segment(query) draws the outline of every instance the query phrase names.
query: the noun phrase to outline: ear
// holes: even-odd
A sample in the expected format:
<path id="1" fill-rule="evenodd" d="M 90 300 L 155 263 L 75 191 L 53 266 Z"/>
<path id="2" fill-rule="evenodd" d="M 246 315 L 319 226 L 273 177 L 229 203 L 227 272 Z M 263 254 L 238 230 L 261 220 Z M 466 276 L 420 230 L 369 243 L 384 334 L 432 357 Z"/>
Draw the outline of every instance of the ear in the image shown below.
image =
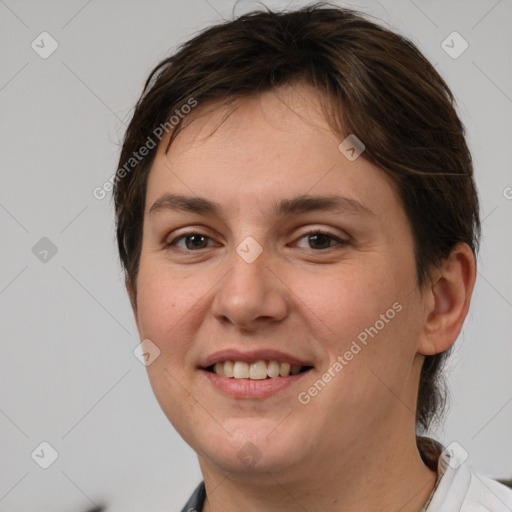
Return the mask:
<path id="1" fill-rule="evenodd" d="M 137 328 L 139 332 L 138 317 L 136 290 L 127 274 L 125 277 L 125 286 L 129 297 Z"/>
<path id="2" fill-rule="evenodd" d="M 461 330 L 468 311 L 476 277 L 476 262 L 471 249 L 468 244 L 462 242 L 457 244 L 440 268 L 436 268 L 429 284 L 423 292 L 425 300 L 425 312 L 423 333 L 418 348 L 418 353 L 425 355 L 433 355 L 447 350 L 456 340 Z"/>

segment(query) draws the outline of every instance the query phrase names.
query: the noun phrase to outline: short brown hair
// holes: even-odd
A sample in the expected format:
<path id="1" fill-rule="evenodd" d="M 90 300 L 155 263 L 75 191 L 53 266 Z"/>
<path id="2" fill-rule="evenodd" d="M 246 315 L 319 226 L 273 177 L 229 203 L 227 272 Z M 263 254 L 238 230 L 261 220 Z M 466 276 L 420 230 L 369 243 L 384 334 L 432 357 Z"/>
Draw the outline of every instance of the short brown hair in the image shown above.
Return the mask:
<path id="1" fill-rule="evenodd" d="M 141 248 L 147 179 L 155 153 L 154 148 L 127 173 L 126 164 L 159 126 L 164 126 L 174 112 L 193 98 L 200 107 L 250 97 L 285 84 L 307 83 L 329 98 L 328 121 L 341 140 L 349 134 L 355 134 L 365 145 L 364 157 L 391 177 L 396 186 L 413 229 L 418 285 L 422 286 L 429 276 L 429 271 L 443 261 L 457 242 L 467 242 L 476 257 L 480 234 L 479 205 L 473 176 L 472 159 L 465 140 L 465 130 L 454 108 L 455 100 L 448 86 L 435 69 L 410 40 L 368 19 L 361 12 L 321 3 L 293 11 L 275 12 L 268 10 L 256 11 L 206 29 L 180 47 L 176 53 L 158 64 L 150 74 L 126 132 L 114 185 L 114 195 L 119 255 L 129 281 L 135 291 Z M 417 427 L 426 431 L 434 418 L 441 418 L 445 400 L 442 366 L 449 351 L 425 357 L 421 373 L 416 418 Z M 170 144 L 184 124 L 181 119 L 171 130 Z"/>

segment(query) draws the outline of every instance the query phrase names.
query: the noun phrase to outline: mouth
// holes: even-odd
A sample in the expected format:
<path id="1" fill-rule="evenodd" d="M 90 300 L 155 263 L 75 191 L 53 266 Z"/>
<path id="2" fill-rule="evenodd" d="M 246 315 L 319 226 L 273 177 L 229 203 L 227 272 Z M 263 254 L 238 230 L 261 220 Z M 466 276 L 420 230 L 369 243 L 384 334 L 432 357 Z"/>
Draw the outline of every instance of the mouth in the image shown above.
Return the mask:
<path id="1" fill-rule="evenodd" d="M 216 353 L 205 359 L 198 368 L 214 388 L 226 395 L 237 398 L 265 398 L 280 392 L 298 382 L 308 373 L 315 368 L 309 363 L 275 350 L 262 350 L 247 352 L 236 350 L 225 350 Z"/>
<path id="2" fill-rule="evenodd" d="M 238 379 L 261 380 L 287 377 L 304 373 L 312 369 L 312 366 L 291 364 L 287 362 L 275 360 L 259 360 L 251 362 L 241 361 L 226 360 L 220 361 L 205 368 L 205 370 L 220 376 L 232 379 Z"/>

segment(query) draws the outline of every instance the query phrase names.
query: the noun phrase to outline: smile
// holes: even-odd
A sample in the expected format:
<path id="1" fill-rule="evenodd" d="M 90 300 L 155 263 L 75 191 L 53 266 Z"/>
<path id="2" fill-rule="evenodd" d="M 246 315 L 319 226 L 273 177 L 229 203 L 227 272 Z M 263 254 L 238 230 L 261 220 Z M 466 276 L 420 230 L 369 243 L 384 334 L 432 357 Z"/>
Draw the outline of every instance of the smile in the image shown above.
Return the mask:
<path id="1" fill-rule="evenodd" d="M 262 360 L 252 362 L 227 360 L 218 362 L 208 367 L 207 370 L 220 376 L 235 379 L 262 380 L 283 377 L 287 377 L 301 373 L 310 369 L 310 366 L 292 365 L 286 362 L 282 362 L 275 360 L 266 361 Z"/>

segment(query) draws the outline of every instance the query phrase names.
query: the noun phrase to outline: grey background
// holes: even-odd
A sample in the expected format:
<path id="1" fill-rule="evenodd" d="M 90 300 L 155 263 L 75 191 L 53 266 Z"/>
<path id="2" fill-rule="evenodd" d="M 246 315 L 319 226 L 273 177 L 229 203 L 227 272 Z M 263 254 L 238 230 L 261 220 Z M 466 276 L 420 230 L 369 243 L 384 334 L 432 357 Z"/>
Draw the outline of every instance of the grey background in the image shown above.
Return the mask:
<path id="1" fill-rule="evenodd" d="M 220 0 L 160 1 L 44 1 L 0 0 L 0 125 L 2 185 L 0 191 L 1 249 L 0 272 L 1 349 L 0 368 L 0 511 L 84 511 L 95 504 L 109 503 L 108 511 L 178 511 L 201 478 L 194 453 L 173 430 L 154 398 L 144 366 L 133 355 L 138 339 L 115 250 L 113 211 L 109 199 L 95 200 L 92 189 L 103 184 L 116 169 L 120 139 L 147 74 L 158 61 L 201 28 L 233 15 L 233 3 Z M 438 69 L 454 92 L 474 159 L 481 200 L 484 233 L 472 306 L 450 366 L 451 411 L 443 428 L 435 434 L 445 445 L 457 441 L 468 453 L 471 467 L 495 477 L 512 477 L 512 340 L 512 277 L 510 272 L 512 195 L 511 148 L 512 121 L 511 38 L 512 1 L 397 1 L 337 3 L 369 12 L 413 40 Z M 60 455 L 45 471 L 30 456 L 43 440 L 49 442 Z M 469 49 L 453 60 L 440 45 L 455 30 L 469 42 Z M 30 47 L 42 31 L 48 31 L 60 47 L 45 60 Z M 42 262 L 36 255 L 45 236 L 58 248 Z M 249 10 L 256 2 L 239 2 L 234 14 Z M 305 2 L 268 2 L 269 6 L 299 5 Z"/>

